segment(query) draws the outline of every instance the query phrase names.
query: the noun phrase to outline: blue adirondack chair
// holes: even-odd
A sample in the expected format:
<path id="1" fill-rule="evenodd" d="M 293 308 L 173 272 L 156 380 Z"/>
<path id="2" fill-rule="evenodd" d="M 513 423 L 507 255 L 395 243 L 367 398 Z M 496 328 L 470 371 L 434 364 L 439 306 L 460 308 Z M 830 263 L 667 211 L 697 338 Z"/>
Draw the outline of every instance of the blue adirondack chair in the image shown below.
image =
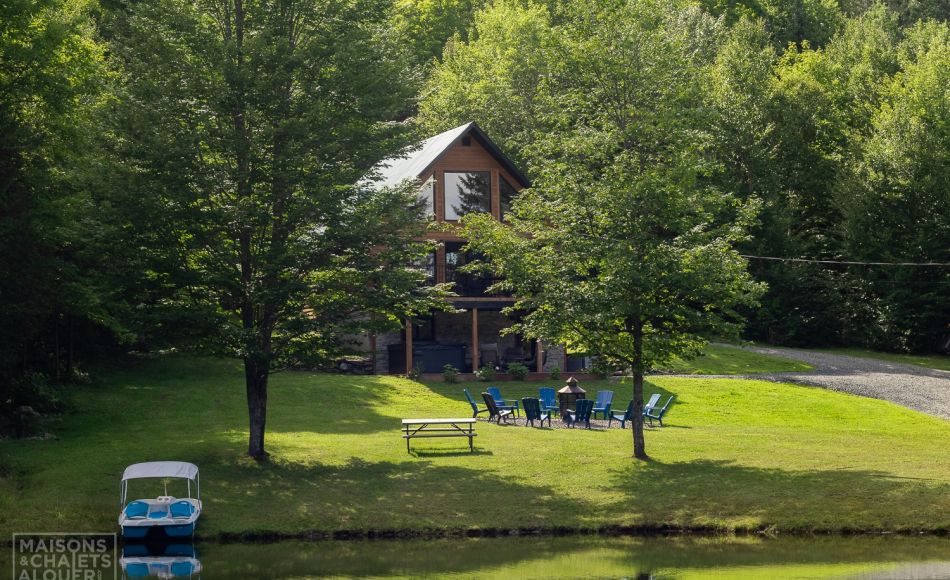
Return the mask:
<path id="1" fill-rule="evenodd" d="M 590 421 L 594 404 L 594 401 L 589 399 L 580 399 L 576 401 L 576 409 L 573 411 L 567 411 L 564 418 L 572 429 L 579 422 L 585 423 L 587 428 L 590 429 L 591 427 Z"/>
<path id="2" fill-rule="evenodd" d="M 596 400 L 593 407 L 593 416 L 596 420 L 598 413 L 602 413 L 605 419 L 609 416 L 613 395 L 613 391 L 599 391 L 597 394 Z"/>
<path id="3" fill-rule="evenodd" d="M 523 398 L 521 402 L 522 402 L 526 420 L 525 425 L 526 427 L 530 423 L 533 427 L 535 419 L 539 421 L 542 427 L 545 420 L 547 420 L 550 428 L 551 424 L 551 417 L 549 413 L 542 410 L 540 400 L 536 398 Z"/>
<path id="4" fill-rule="evenodd" d="M 502 397 L 498 388 L 494 386 L 490 386 L 486 390 L 492 397 L 499 408 L 513 410 L 517 416 L 520 416 L 520 404 L 518 400 L 508 401 Z"/>
<path id="5" fill-rule="evenodd" d="M 634 401 L 631 399 L 624 413 L 619 413 L 613 412 L 608 415 L 608 429 L 614 420 L 619 421 L 621 428 L 625 428 L 626 422 L 632 419 L 634 411 Z"/>
<path id="6" fill-rule="evenodd" d="M 653 420 L 656 419 L 662 428 L 663 424 L 662 419 L 667 412 L 675 396 L 676 395 L 671 395 L 662 408 L 656 409 L 644 410 L 643 417 L 648 420 L 651 426 L 653 425 Z"/>
<path id="7" fill-rule="evenodd" d="M 549 387 L 541 387 L 539 390 L 539 397 L 542 410 L 554 414 L 559 414 L 559 406 L 557 400 L 555 388 Z"/>
<path id="8" fill-rule="evenodd" d="M 473 418 L 476 418 L 478 414 L 490 411 L 487 407 L 483 409 L 479 409 L 475 401 L 471 395 L 467 390 L 463 388 L 463 392 L 466 398 L 471 406 L 473 410 Z"/>
<path id="9" fill-rule="evenodd" d="M 493 420 L 500 424 L 501 420 L 504 419 L 507 423 L 508 417 L 512 415 L 512 411 L 509 409 L 502 409 L 495 403 L 495 399 L 487 392 L 483 392 L 482 396 L 489 412 L 489 422 Z"/>
<path id="10" fill-rule="evenodd" d="M 634 414 L 634 402 L 632 399 L 623 413 L 611 412 L 608 417 L 608 427 L 611 427 L 612 421 L 616 420 L 620 422 L 621 428 L 625 428 L 625 424 L 633 418 Z M 644 406 L 644 417 L 646 413 L 652 411 L 660 399 L 661 395 L 655 392 Z"/>

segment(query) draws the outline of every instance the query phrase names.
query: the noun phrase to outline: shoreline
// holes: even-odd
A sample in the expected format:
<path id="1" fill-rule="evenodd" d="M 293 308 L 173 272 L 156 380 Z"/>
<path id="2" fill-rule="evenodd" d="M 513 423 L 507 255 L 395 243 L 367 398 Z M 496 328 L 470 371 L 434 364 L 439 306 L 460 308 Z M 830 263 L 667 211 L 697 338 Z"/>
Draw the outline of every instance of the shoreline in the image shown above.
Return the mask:
<path id="1" fill-rule="evenodd" d="M 687 526 L 640 525 L 636 526 L 607 525 L 593 528 L 562 526 L 551 527 L 416 529 L 338 530 L 307 530 L 299 532 L 258 531 L 254 532 L 224 532 L 209 536 L 196 535 L 191 542 L 195 544 L 269 544 L 294 541 L 309 542 L 383 541 L 521 537 L 617 537 L 650 539 L 663 538 L 706 538 L 710 539 L 759 537 L 765 539 L 824 537 L 891 537 L 950 538 L 950 529 L 940 527 L 929 529 L 869 530 L 851 528 L 777 529 L 773 526 L 745 527 L 726 529 L 709 526 Z M 116 531 L 119 544 L 175 543 L 175 539 L 154 540 L 124 542 Z M 0 546 L 9 547 L 13 545 L 12 540 L 0 541 Z"/>

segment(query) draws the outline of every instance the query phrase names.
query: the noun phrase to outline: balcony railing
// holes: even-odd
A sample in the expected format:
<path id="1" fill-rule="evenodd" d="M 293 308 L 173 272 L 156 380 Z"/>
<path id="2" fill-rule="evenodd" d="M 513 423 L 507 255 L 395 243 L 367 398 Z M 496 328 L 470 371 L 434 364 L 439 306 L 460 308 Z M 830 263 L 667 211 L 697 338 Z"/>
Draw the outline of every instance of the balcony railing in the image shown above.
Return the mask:
<path id="1" fill-rule="evenodd" d="M 441 266 L 436 268 L 437 281 L 448 283 L 454 283 L 454 290 L 459 296 L 476 297 L 482 297 L 497 296 L 499 297 L 510 296 L 506 293 L 488 292 L 488 288 L 498 280 L 498 278 L 483 274 L 476 274 L 460 271 L 457 266 Z"/>

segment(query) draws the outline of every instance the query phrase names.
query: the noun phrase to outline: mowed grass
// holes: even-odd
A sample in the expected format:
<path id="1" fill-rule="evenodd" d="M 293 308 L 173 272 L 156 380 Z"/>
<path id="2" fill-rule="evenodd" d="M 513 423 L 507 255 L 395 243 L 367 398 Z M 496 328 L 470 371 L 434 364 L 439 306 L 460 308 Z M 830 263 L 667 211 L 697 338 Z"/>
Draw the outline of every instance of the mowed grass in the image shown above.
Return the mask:
<path id="1" fill-rule="evenodd" d="M 351 530 L 433 530 L 625 526 L 707 527 L 722 531 L 767 528 L 780 532 L 861 530 L 872 531 L 947 530 L 950 526 L 950 423 L 888 403 L 809 387 L 729 379 L 655 377 L 646 391 L 677 395 L 665 426 L 646 433 L 650 463 L 631 460 L 631 430 L 544 429 L 477 423 L 476 454 L 469 453 L 465 439 L 416 440 L 409 455 L 400 434 L 400 417 L 470 417 L 461 389 L 466 386 L 477 397 L 483 384 L 423 384 L 395 377 L 331 375 L 301 372 L 276 374 L 271 382 L 267 444 L 273 461 L 260 465 L 244 457 L 247 433 L 242 369 L 236 361 L 171 357 L 104 374 L 98 385 L 75 389 L 71 395 L 77 409 L 52 427 L 57 440 L 0 440 L 0 529 L 18 531 L 107 531 L 115 528 L 119 477 L 127 464 L 171 458 L 199 464 L 205 509 L 198 535 Z M 590 397 L 604 387 L 615 391 L 615 406 L 622 409 L 629 399 L 629 383 L 582 382 Z M 535 393 L 542 383 L 500 383 L 503 394 L 513 398 Z M 151 496 L 161 490 L 132 484 L 132 495 Z"/>
<path id="2" fill-rule="evenodd" d="M 680 374 L 715 375 L 796 372 L 812 370 L 812 366 L 802 362 L 786 358 L 762 354 L 725 345 L 710 344 L 704 349 L 703 354 L 698 357 L 688 360 L 677 360 L 666 366 L 662 371 Z"/>
<path id="3" fill-rule="evenodd" d="M 853 348 L 833 348 L 831 349 L 815 349 L 822 352 L 865 358 L 881 360 L 889 362 L 915 365 L 938 370 L 950 371 L 950 356 L 937 354 L 929 355 L 918 355 L 882 352 Z"/>

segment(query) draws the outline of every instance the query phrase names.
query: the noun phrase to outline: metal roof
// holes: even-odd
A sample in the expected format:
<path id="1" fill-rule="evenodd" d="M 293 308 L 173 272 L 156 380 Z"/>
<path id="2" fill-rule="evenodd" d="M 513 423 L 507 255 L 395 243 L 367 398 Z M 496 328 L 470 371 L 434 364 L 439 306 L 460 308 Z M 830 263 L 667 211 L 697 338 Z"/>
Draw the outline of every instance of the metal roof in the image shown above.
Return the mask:
<path id="1" fill-rule="evenodd" d="M 379 177 L 374 182 L 377 187 L 393 187 L 407 180 L 418 179 L 449 149 L 462 137 L 469 133 L 481 143 L 523 187 L 530 187 L 530 182 L 473 121 L 428 138 L 421 143 L 409 148 L 398 155 L 381 161 L 372 172 Z"/>

